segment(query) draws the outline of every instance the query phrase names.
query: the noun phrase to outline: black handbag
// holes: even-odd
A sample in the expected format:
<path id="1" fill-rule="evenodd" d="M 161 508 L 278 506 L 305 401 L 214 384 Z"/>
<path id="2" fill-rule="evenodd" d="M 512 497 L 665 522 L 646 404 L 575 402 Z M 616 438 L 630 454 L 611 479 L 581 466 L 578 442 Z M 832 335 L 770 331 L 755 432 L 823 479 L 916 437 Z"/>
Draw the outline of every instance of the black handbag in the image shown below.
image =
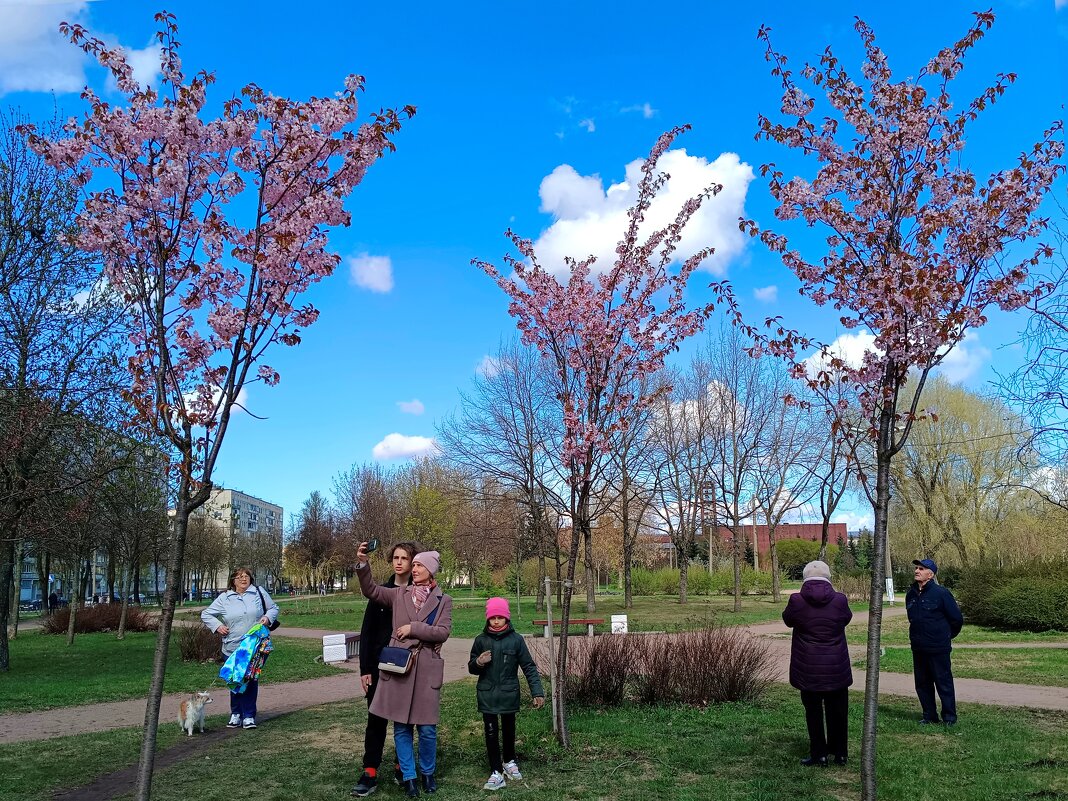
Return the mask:
<path id="1" fill-rule="evenodd" d="M 382 649 L 378 666 L 380 671 L 401 675 L 409 673 L 414 663 L 414 652 L 407 648 L 387 646 Z"/>
<path id="2" fill-rule="evenodd" d="M 381 652 L 378 667 L 380 671 L 401 675 L 409 673 L 414 663 L 416 655 L 422 646 L 414 650 L 402 647 L 390 646 L 384 647 Z M 427 625 L 432 625 L 438 610 L 436 607 L 426 620 Z"/>
<path id="3" fill-rule="evenodd" d="M 264 610 L 264 615 L 267 615 L 267 610 L 265 597 L 257 584 L 256 588 L 261 600 L 261 604 Z M 275 630 L 280 626 L 280 622 L 276 619 L 268 624 L 267 628 L 271 631 Z"/>

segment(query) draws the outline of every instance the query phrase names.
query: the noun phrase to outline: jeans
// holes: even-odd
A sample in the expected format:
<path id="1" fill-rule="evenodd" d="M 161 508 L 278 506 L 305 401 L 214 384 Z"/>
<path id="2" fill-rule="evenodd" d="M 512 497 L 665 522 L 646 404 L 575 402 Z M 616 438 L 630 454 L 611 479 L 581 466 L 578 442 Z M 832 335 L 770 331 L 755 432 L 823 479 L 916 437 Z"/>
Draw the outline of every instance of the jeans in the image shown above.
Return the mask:
<path id="1" fill-rule="evenodd" d="M 933 722 L 938 722 L 939 718 L 935 700 L 935 688 L 942 703 L 942 721 L 946 723 L 955 723 L 957 719 L 955 703 L 955 691 L 951 667 L 951 652 L 934 653 L 912 650 L 915 686 L 922 710 L 924 719 Z"/>
<path id="2" fill-rule="evenodd" d="M 394 738 L 398 761 L 405 781 L 416 778 L 416 752 L 413 739 L 415 725 L 394 722 Z M 434 775 L 436 767 L 437 724 L 418 724 L 418 755 L 419 771 L 425 776 Z"/>
<path id="3" fill-rule="evenodd" d="M 231 714 L 235 714 L 239 715 L 243 718 L 255 718 L 257 712 L 258 680 L 253 680 L 248 683 L 243 693 L 230 692 L 230 704 Z"/>
<path id="4" fill-rule="evenodd" d="M 484 730 L 489 766 L 492 771 L 503 772 L 503 762 L 515 761 L 516 717 L 515 713 L 500 715 L 500 725 L 498 725 L 498 716 L 494 714 L 483 714 Z M 501 744 L 498 738 L 498 730 L 503 740 L 503 760 Z"/>
<path id="5" fill-rule="evenodd" d="M 822 692 L 801 691 L 801 698 L 805 711 L 810 744 L 810 756 L 814 759 L 826 758 L 829 754 L 843 759 L 847 758 L 848 687 L 839 690 Z M 823 727 L 826 719 L 826 735 Z"/>

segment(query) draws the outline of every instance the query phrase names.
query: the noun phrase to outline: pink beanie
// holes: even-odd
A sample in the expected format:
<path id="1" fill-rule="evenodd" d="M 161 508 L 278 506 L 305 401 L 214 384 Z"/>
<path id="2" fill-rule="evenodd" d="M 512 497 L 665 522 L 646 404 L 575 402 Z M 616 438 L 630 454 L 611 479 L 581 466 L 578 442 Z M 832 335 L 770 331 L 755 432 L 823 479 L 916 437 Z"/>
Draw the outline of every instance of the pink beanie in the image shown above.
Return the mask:
<path id="1" fill-rule="evenodd" d="M 500 616 L 510 620 L 510 613 L 508 600 L 501 597 L 494 597 L 488 599 L 486 603 L 486 616 L 487 620 L 492 617 L 496 616 Z"/>
<path id="2" fill-rule="evenodd" d="M 414 558 L 412 563 L 418 563 L 422 565 L 430 572 L 432 576 L 437 574 L 440 566 L 440 555 L 438 551 L 420 551 Z"/>

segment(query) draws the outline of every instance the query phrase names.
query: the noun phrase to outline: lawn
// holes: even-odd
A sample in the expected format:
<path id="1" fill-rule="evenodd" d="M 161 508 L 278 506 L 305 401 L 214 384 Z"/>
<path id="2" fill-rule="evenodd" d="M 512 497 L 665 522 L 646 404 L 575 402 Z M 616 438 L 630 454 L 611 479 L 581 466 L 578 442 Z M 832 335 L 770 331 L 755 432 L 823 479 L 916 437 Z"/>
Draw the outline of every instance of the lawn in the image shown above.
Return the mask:
<path id="1" fill-rule="evenodd" d="M 1013 631 L 966 624 L 954 640 L 954 644 L 968 644 L 1050 642 L 1068 642 L 1068 632 L 1060 631 L 1033 632 L 1023 631 Z M 907 646 L 909 642 L 908 630 L 909 626 L 907 618 L 903 615 L 892 617 L 884 617 L 880 641 L 880 645 L 893 646 Z M 850 625 L 846 632 L 850 645 L 863 645 L 867 640 L 867 622 Z"/>
<path id="2" fill-rule="evenodd" d="M 858 764 L 862 696 L 852 693 L 850 715 L 851 759 L 848 768 L 804 769 L 797 762 L 807 749 L 803 712 L 796 692 L 778 685 L 757 705 L 730 704 L 706 709 L 629 707 L 615 710 L 574 710 L 571 721 L 573 751 L 564 754 L 552 738 L 548 713 L 525 709 L 518 718 L 518 752 L 525 779 L 494 796 L 480 789 L 487 775 L 481 722 L 475 710 L 471 680 L 445 686 L 438 769 L 442 796 L 459 801 L 507 797 L 540 801 L 618 799 L 622 801 L 731 799 L 738 801 L 855 801 L 860 798 Z M 967 704 L 961 708 L 961 723 L 953 728 L 920 728 L 914 700 L 902 699 L 881 703 L 879 754 L 880 801 L 1013 801 L 1024 798 L 1059 798 L 1068 794 L 1068 714 L 1013 710 Z M 233 801 L 253 788 L 260 801 L 331 801 L 346 797 L 356 778 L 366 711 L 360 701 L 312 708 L 268 721 L 254 732 L 236 731 L 181 764 L 158 771 L 153 786 L 154 801 Z M 103 773 L 99 753 L 110 752 L 109 771 L 136 760 L 136 732 L 92 735 L 0 748 L 0 799 L 42 801 L 79 775 L 82 784 Z M 401 798 L 398 788 L 385 786 L 380 797 Z M 62 771 L 48 770 L 62 760 Z"/>
<path id="3" fill-rule="evenodd" d="M 58 707 L 147 696 L 156 638 L 155 633 L 130 633 L 123 642 L 110 633 L 77 635 L 73 647 L 66 646 L 66 637 L 29 632 L 10 641 L 11 667 L 8 673 L 0 674 L 0 710 L 7 712 L 41 711 Z M 264 684 L 313 678 L 344 671 L 313 661 L 322 654 L 321 643 L 314 640 L 273 637 L 275 648 L 263 673 Z M 181 662 L 176 641 L 171 642 L 165 688 L 166 692 L 189 692 L 205 689 L 218 674 L 217 665 Z"/>
<path id="4" fill-rule="evenodd" d="M 572 618 L 593 617 L 605 619 L 606 623 L 601 630 L 608 631 L 610 617 L 614 614 L 627 614 L 630 631 L 664 631 L 701 628 L 714 623 L 722 625 L 745 625 L 779 620 L 786 600 L 776 603 L 768 596 L 748 596 L 743 599 L 743 610 L 739 613 L 733 612 L 733 598 L 726 596 L 692 597 L 686 605 L 680 605 L 676 596 L 635 596 L 633 609 L 625 609 L 622 594 L 597 596 L 596 612 L 586 613 L 584 596 L 573 598 Z M 337 631 L 358 631 L 366 603 L 362 596 L 344 592 L 330 596 L 279 600 L 282 625 Z M 453 636 L 473 639 L 485 626 L 485 599 L 465 593 L 454 595 Z M 514 597 L 510 598 L 513 624 L 520 633 L 535 633 L 538 629 L 529 621 L 545 618 L 544 612 L 535 612 L 534 598 L 530 595 L 517 605 Z M 553 606 L 554 618 L 560 615 L 559 607 Z M 858 604 L 855 609 L 865 608 Z"/>
<path id="5" fill-rule="evenodd" d="M 952 653 L 953 673 L 956 678 L 976 678 L 1009 683 L 1049 686 L 1068 687 L 1068 649 L 1054 648 L 1033 648 L 1007 649 L 957 648 Z M 912 673 L 912 658 L 910 649 L 889 647 L 879 661 L 882 671 Z M 863 670 L 866 661 L 861 660 L 853 664 Z"/>

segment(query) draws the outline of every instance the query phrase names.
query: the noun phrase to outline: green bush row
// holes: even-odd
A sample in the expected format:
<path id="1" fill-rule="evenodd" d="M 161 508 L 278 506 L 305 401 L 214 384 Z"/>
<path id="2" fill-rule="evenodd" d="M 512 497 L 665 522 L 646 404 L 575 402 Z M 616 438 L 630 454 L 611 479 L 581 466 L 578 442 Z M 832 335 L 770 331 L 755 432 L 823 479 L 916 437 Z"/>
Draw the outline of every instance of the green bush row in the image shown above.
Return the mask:
<path id="1" fill-rule="evenodd" d="M 734 588 L 733 569 L 722 569 L 711 572 L 700 566 L 691 566 L 688 571 L 687 586 L 688 595 L 696 596 L 727 595 L 733 594 Z M 663 568 L 654 571 L 642 568 L 635 568 L 631 575 L 634 595 L 678 594 L 680 577 L 677 569 Z M 772 577 L 770 573 L 754 570 L 748 566 L 743 568 L 741 578 L 741 590 L 743 594 L 769 595 L 772 591 Z"/>
<path id="2" fill-rule="evenodd" d="M 1002 567 L 984 565 L 962 569 L 955 582 L 954 592 L 967 622 L 999 628 L 1038 631 L 1056 630 L 1068 632 L 1068 560 Z"/>

